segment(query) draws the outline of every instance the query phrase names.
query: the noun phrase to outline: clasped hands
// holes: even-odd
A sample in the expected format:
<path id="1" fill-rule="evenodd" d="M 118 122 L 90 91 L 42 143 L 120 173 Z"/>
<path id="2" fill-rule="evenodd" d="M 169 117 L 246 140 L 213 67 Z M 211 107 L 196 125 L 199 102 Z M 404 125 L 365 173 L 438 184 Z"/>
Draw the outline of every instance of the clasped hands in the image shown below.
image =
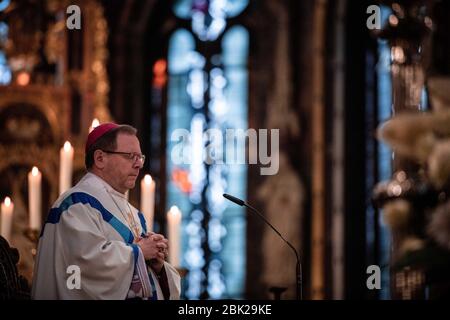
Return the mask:
<path id="1" fill-rule="evenodd" d="M 162 235 L 151 232 L 142 237 L 136 240 L 136 244 L 140 247 L 146 261 L 149 261 L 152 268 L 155 272 L 159 273 L 163 267 L 165 259 L 168 257 L 168 240 Z"/>

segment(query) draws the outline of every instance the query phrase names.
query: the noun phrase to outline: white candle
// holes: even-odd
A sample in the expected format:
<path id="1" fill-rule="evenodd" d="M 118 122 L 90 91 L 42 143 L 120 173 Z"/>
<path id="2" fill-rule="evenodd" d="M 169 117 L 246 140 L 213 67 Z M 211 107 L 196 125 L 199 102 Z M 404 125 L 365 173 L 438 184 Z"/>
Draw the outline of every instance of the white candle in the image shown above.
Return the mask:
<path id="1" fill-rule="evenodd" d="M 72 172 L 73 160 L 74 150 L 69 141 L 66 141 L 63 147 L 60 151 L 60 166 L 59 193 L 60 195 L 66 191 L 71 187 L 72 183 Z"/>
<path id="2" fill-rule="evenodd" d="M 167 214 L 168 229 L 169 251 L 169 263 L 176 267 L 180 266 L 180 242 L 181 222 L 182 214 L 180 210 L 176 206 L 172 206 Z"/>
<path id="3" fill-rule="evenodd" d="M 96 118 L 94 118 L 91 125 L 89 129 L 89 133 L 96 127 L 100 125 L 100 123 L 98 119 Z"/>
<path id="4" fill-rule="evenodd" d="M 153 231 L 154 210 L 155 196 L 155 183 L 151 177 L 148 173 L 141 181 L 141 211 L 144 215 L 146 222 L 147 227 L 147 231 L 149 232 Z"/>
<path id="5" fill-rule="evenodd" d="M 41 184 L 42 176 L 37 167 L 33 167 L 31 172 L 28 174 L 29 194 L 29 198 L 30 228 L 33 230 L 40 230 L 41 226 Z"/>
<path id="6" fill-rule="evenodd" d="M 13 215 L 13 211 L 14 205 L 10 198 L 6 197 L 4 201 L 1 205 L 1 234 L 9 243 L 11 240 L 12 223 Z"/>

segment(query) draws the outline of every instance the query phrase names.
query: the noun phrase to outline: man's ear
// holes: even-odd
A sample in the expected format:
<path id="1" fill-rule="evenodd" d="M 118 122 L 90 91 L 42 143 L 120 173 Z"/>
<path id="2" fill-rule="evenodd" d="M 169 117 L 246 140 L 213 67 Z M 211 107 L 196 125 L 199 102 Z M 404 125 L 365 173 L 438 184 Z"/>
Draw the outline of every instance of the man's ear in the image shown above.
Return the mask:
<path id="1" fill-rule="evenodd" d="M 96 150 L 94 153 L 93 157 L 94 161 L 94 164 L 97 168 L 102 169 L 105 167 L 105 162 L 106 160 L 104 156 L 104 152 L 101 150 Z"/>

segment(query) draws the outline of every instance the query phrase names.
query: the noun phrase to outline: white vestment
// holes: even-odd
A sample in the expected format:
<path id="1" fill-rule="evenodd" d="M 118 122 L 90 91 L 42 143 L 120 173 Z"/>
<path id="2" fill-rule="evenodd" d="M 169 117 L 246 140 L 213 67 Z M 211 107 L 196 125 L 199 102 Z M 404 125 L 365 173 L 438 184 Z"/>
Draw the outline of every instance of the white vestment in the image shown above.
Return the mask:
<path id="1" fill-rule="evenodd" d="M 87 173 L 77 185 L 60 196 L 50 211 L 39 241 L 35 263 L 32 290 L 32 299 L 126 299 L 138 264 L 146 269 L 144 258 L 139 246 L 134 243 L 133 226 L 125 217 L 127 211 L 132 210 L 135 225 L 140 235 L 146 232 L 145 220 L 143 214 L 129 204 L 125 196 L 115 190 L 103 180 L 92 173 Z M 170 292 L 170 299 L 180 299 L 180 277 L 175 268 L 165 262 L 164 267 L 167 275 Z M 163 293 L 155 275 L 149 267 L 144 274 L 151 291 L 149 299 L 163 299 Z M 78 284 L 76 278 L 78 270 L 80 275 Z"/>

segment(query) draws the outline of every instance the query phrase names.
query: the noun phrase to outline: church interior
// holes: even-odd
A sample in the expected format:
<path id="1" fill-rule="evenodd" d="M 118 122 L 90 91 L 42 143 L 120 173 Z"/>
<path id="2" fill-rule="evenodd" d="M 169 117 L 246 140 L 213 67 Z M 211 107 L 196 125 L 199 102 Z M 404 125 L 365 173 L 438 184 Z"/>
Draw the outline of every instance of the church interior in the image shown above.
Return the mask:
<path id="1" fill-rule="evenodd" d="M 87 0 L 0 0 L 0 199 L 1 203 L 0 272 L 0 299 L 29 299 L 39 232 L 55 199 L 85 175 L 84 148 L 89 131 L 101 123 L 113 122 L 136 127 L 145 162 L 134 187 L 127 194 L 130 203 L 144 213 L 153 230 L 167 236 L 175 257 L 172 261 L 182 274 L 182 300 L 220 299 L 391 300 L 436 300 L 450 297 L 450 87 L 450 1 L 437 0 Z M 245 200 L 246 208 L 226 199 L 224 193 Z M 169 213 L 178 212 L 180 221 L 171 221 Z"/>

